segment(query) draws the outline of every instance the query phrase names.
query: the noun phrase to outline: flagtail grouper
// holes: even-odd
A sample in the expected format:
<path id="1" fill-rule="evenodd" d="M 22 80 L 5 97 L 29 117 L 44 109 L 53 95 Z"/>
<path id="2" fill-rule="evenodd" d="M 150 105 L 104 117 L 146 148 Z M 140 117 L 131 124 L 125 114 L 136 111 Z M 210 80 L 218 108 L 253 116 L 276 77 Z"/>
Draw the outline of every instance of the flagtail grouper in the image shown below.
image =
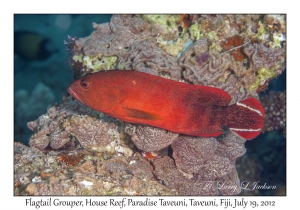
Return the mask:
<path id="1" fill-rule="evenodd" d="M 254 98 L 248 98 L 230 106 L 231 97 L 228 93 L 220 89 L 211 87 L 188 84 L 171 80 L 141 72 L 129 70 L 109 70 L 90 74 L 73 82 L 67 89 L 68 93 L 74 98 L 87 106 L 104 113 L 115 118 L 128 122 L 147 125 L 165 129 L 174 132 L 193 136 L 210 137 L 216 137 L 222 134 L 225 128 L 232 130 L 245 139 L 251 139 L 257 136 L 262 130 L 264 123 L 264 110 L 260 102 Z"/>

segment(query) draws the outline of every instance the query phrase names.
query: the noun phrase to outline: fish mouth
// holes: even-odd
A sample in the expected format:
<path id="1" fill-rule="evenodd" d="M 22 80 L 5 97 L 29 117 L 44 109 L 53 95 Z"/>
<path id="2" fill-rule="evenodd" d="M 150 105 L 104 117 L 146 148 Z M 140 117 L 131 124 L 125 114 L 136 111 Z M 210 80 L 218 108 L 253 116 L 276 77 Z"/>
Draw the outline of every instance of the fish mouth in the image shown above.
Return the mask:
<path id="1" fill-rule="evenodd" d="M 86 104 L 84 102 L 80 100 L 80 99 L 77 95 L 71 88 L 72 87 L 68 87 L 66 90 L 72 97 L 79 101 L 83 104 Z"/>

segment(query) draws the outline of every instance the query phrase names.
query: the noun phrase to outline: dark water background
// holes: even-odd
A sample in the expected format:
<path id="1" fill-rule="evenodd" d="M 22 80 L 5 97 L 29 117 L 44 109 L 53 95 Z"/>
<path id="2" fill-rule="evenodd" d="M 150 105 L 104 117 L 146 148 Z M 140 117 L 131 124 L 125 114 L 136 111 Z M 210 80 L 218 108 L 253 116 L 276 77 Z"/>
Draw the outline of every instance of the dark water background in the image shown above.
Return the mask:
<path id="1" fill-rule="evenodd" d="M 67 54 L 64 42 L 69 36 L 81 38 L 88 36 L 94 31 L 92 24 L 93 22 L 102 23 L 110 21 L 111 15 L 64 15 L 60 14 L 54 15 L 40 15 L 36 14 L 32 15 L 19 14 L 14 16 L 15 50 L 17 46 L 18 51 L 14 55 L 14 140 L 22 143 L 27 144 L 32 133 L 26 126 L 27 122 L 37 119 L 41 115 L 46 113 L 48 107 L 61 102 L 62 96 L 67 94 L 65 90 L 68 85 L 73 81 L 71 67 L 67 64 Z M 31 59 L 23 58 L 19 50 L 25 50 L 24 54 L 41 54 L 47 51 L 53 52 L 46 59 L 42 60 L 35 58 Z M 38 51 L 34 46 L 39 39 L 45 40 L 45 50 Z M 34 38 L 26 39 L 28 34 L 34 34 Z M 28 46 L 28 42 L 32 43 Z"/>
<path id="2" fill-rule="evenodd" d="M 26 50 L 28 50 L 28 39 L 22 42 L 22 34 L 33 34 L 40 39 L 45 41 L 46 51 L 51 53 L 42 60 L 39 58 L 22 58 L 22 53 L 14 54 L 14 141 L 22 142 L 27 145 L 32 132 L 26 126 L 27 122 L 37 119 L 41 115 L 46 113 L 48 107 L 61 102 L 62 96 L 67 95 L 65 89 L 73 81 L 71 69 L 67 62 L 67 54 L 63 40 L 67 40 L 68 36 L 83 38 L 90 35 L 93 30 L 92 22 L 101 23 L 110 21 L 111 15 L 64 15 L 60 14 L 54 15 L 30 15 L 20 14 L 14 16 L 14 32 L 18 32 L 21 37 L 17 44 L 18 50 L 22 50 L 22 46 L 27 46 Z M 286 139 L 284 131 L 279 131 L 262 134 L 256 139 L 246 142 L 247 153 L 244 155 L 248 164 L 248 169 L 252 167 L 259 173 L 254 179 L 258 179 L 260 184 L 267 183 L 271 185 L 275 185 L 279 188 L 284 188 L 286 184 Z M 266 94 L 270 91 L 286 91 L 286 70 L 282 75 L 271 82 L 268 89 L 260 95 Z M 257 195 L 275 195 L 280 193 L 273 190 L 260 190 Z M 44 51 L 37 51 L 32 44 L 29 48 L 34 48 L 29 52 L 33 54 L 42 54 Z M 239 173 L 240 177 L 243 177 L 244 168 Z M 238 160 L 237 165 L 242 163 Z M 248 195 L 255 195 L 250 192 Z M 246 178 L 249 175 L 245 174 Z"/>
<path id="3" fill-rule="evenodd" d="M 286 135 L 287 129 L 281 129 L 279 130 L 265 133 L 260 135 L 254 139 L 246 142 L 245 146 L 247 150 L 246 154 L 242 158 L 247 160 L 249 170 L 255 171 L 252 181 L 258 181 L 261 186 L 265 183 L 276 186 L 278 188 L 275 190 L 269 190 L 263 189 L 258 191 L 258 194 L 251 194 L 251 192 L 242 191 L 242 194 L 249 195 L 286 195 Z M 263 96 L 267 94 L 271 91 L 281 92 L 286 91 L 286 69 L 279 77 L 271 81 L 268 87 L 269 88 L 259 95 Z M 245 164 L 245 161 L 241 162 L 241 158 L 237 160 L 237 165 Z M 243 172 L 244 174 L 244 170 L 238 170 L 240 178 Z M 245 177 L 249 176 L 245 174 Z"/>

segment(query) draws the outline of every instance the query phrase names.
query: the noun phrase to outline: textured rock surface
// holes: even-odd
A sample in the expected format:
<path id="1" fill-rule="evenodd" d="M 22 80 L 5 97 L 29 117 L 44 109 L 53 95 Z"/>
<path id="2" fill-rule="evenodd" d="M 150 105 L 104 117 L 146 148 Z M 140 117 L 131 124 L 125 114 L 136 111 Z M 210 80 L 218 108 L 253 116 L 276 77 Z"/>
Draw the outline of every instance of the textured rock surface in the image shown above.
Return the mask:
<path id="1" fill-rule="evenodd" d="M 177 190 L 184 195 L 216 195 L 220 194 L 225 195 L 232 195 L 239 194 L 241 190 L 238 175 L 235 168 L 235 162 L 237 158 L 243 155 L 246 151 L 244 147 L 245 140 L 240 137 L 232 131 L 230 131 L 218 140 L 212 138 L 204 138 L 184 136 L 180 136 L 172 143 L 173 157 L 175 159 L 176 167 L 172 158 L 166 158 L 166 157 L 154 160 L 154 165 L 155 169 L 154 174 L 160 179 L 169 187 Z M 198 189 L 201 185 L 202 189 Z"/>
<path id="2" fill-rule="evenodd" d="M 169 145 L 178 137 L 177 133 L 170 132 L 162 129 L 148 126 L 140 125 L 135 125 L 128 123 L 126 123 L 125 128 L 125 132 L 128 133 L 131 137 L 131 139 L 137 147 L 141 150 L 148 152 L 156 151 L 160 150 Z"/>
<path id="3" fill-rule="evenodd" d="M 77 157 L 81 160 L 77 162 L 68 162 L 65 160 L 68 155 L 63 155 L 58 152 L 53 152 L 45 154 L 34 148 L 27 147 L 19 143 L 15 143 L 14 148 L 14 195 L 176 195 L 176 192 L 170 190 L 166 187 L 155 180 L 152 174 L 152 165 L 139 156 L 124 157 L 124 156 L 116 157 L 106 161 L 100 156 L 85 153 L 73 152 L 72 160 Z"/>
<path id="4" fill-rule="evenodd" d="M 36 120 L 28 123 L 28 127 L 36 133 L 31 138 L 29 142 L 31 146 L 42 150 L 49 146 L 53 149 L 59 149 L 65 147 L 74 147 L 77 141 L 81 147 L 91 150 L 102 150 L 111 143 L 116 145 L 120 143 L 120 134 L 118 131 L 118 123 L 113 119 L 108 117 L 85 106 L 80 103 L 69 98 L 65 100 L 63 104 L 54 106 L 48 109 L 47 114 L 42 115 Z"/>
<path id="5" fill-rule="evenodd" d="M 173 152 L 173 156 L 176 161 L 176 165 L 182 170 L 188 173 L 195 173 L 199 172 L 199 170 L 203 168 L 206 161 L 212 159 L 217 149 L 218 143 L 215 138 L 200 138 L 185 136 L 180 136 L 172 145 Z"/>

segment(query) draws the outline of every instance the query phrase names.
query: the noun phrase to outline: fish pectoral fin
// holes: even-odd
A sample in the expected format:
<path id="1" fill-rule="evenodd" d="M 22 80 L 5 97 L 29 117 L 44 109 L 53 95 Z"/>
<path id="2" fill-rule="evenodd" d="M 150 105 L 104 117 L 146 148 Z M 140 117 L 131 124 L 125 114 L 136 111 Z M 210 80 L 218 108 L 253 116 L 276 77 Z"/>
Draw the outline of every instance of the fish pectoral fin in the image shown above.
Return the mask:
<path id="1" fill-rule="evenodd" d="M 128 117 L 137 118 L 147 120 L 160 120 L 163 118 L 160 115 L 145 111 L 136 109 L 128 108 L 123 106 L 123 108 L 126 112 Z"/>

